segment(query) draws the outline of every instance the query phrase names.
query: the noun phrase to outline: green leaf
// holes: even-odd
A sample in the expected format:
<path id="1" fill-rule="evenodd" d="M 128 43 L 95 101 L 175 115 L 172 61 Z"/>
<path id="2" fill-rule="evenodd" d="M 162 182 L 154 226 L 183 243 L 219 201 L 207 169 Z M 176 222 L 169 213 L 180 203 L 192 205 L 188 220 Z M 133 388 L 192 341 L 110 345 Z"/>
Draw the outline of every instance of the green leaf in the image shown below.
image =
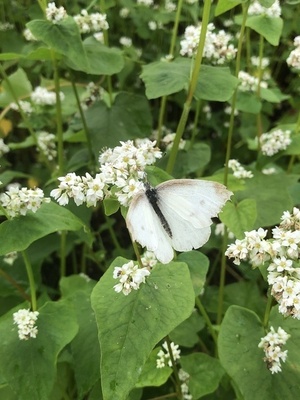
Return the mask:
<path id="1" fill-rule="evenodd" d="M 177 157 L 175 166 L 173 172 L 173 176 L 176 178 L 186 177 L 192 173 L 202 170 L 209 162 L 211 157 L 211 150 L 209 146 L 205 143 L 195 143 L 195 145 L 187 150 L 184 149 L 179 151 Z M 156 164 L 163 169 L 166 168 L 169 157 L 170 156 L 165 156 Z"/>
<path id="2" fill-rule="evenodd" d="M 170 339 L 175 343 L 181 346 L 188 347 L 192 347 L 199 342 L 199 338 L 197 333 L 205 327 L 205 323 L 203 318 L 198 314 L 197 310 L 194 310 L 190 317 L 184 321 L 173 330 L 169 335 Z"/>
<path id="3" fill-rule="evenodd" d="M 178 58 L 171 62 L 160 61 L 149 64 L 143 67 L 143 71 L 141 77 L 145 84 L 146 88 L 146 95 L 148 99 L 152 99 L 176 93 L 188 88 L 190 78 L 191 60 L 186 58 Z M 238 82 L 236 78 L 230 74 L 229 68 L 221 67 L 215 67 L 202 65 L 200 71 L 199 80 L 195 92 L 195 98 L 213 101 L 226 101 L 231 97 Z"/>
<path id="4" fill-rule="evenodd" d="M 26 25 L 32 33 L 37 39 L 42 41 L 58 53 L 64 55 L 73 68 L 78 70 L 87 71 L 88 67 L 88 63 L 82 42 L 79 30 L 77 25 L 72 17 L 68 17 L 56 25 L 51 22 L 46 20 L 34 20 L 27 23 Z"/>
<path id="5" fill-rule="evenodd" d="M 121 92 L 116 97 L 114 102 L 110 108 L 102 101 L 96 103 L 86 111 L 85 115 L 91 139 L 94 154 L 98 157 L 99 151 L 106 147 L 115 147 L 120 141 L 124 141 L 139 137 L 146 137 L 150 136 L 152 129 L 152 119 L 148 102 L 145 97 L 138 95 L 129 93 Z"/>
<path id="6" fill-rule="evenodd" d="M 290 96 L 288 96 L 282 93 L 281 92 L 279 89 L 275 88 L 261 88 L 260 91 L 260 95 L 262 99 L 272 103 L 279 103 L 283 101 L 283 100 L 287 100 Z"/>
<path id="7" fill-rule="evenodd" d="M 242 0 L 218 0 L 218 2 L 215 11 L 215 16 L 218 16 L 224 13 L 242 3 Z"/>
<path id="8" fill-rule="evenodd" d="M 240 111 L 249 113 L 253 114 L 257 114 L 261 111 L 262 105 L 261 100 L 257 97 L 256 93 L 246 92 L 240 91 L 240 89 L 237 93 L 236 105 L 236 109 Z"/>
<path id="9" fill-rule="evenodd" d="M 254 312 L 238 306 L 231 306 L 227 311 L 221 326 L 219 337 L 219 354 L 221 363 L 239 390 L 244 400 L 252 400 L 255 398 L 266 400 L 277 400 L 285 398 L 289 399 L 297 398 L 300 390 L 299 339 L 299 321 L 280 317 L 280 326 L 293 336 L 287 342 L 288 355 L 287 360 L 282 366 L 282 372 L 275 375 L 271 374 L 263 360 L 264 354 L 263 350 L 257 347 L 261 338 L 266 335 L 260 320 Z M 271 318 L 270 325 L 277 329 L 279 324 L 273 324 Z"/>
<path id="10" fill-rule="evenodd" d="M 8 313 L 0 319 L 0 334 L 1 338 L 0 355 L 0 370 L 9 385 L 17 395 L 17 399 L 34 400 L 48 399 L 55 381 L 56 375 L 56 368 L 57 358 L 62 349 L 73 339 L 77 331 L 77 327 L 75 315 L 67 302 L 60 301 L 58 302 L 49 302 L 39 309 L 39 314 L 37 322 L 38 332 L 37 337 L 25 341 L 18 339 L 17 326 L 13 324 L 13 319 L 12 315 L 14 310 Z"/>
<path id="11" fill-rule="evenodd" d="M 180 360 L 181 365 L 184 371 L 188 373 L 190 376 L 188 385 L 191 396 L 192 395 L 193 399 L 197 399 L 215 391 L 218 387 L 223 376 L 225 371 L 220 364 L 219 360 L 216 359 L 206 354 L 202 353 L 194 353 L 187 356 L 182 356 Z"/>
<path id="12" fill-rule="evenodd" d="M 63 278 L 60 282 L 62 297 L 69 300 L 76 314 L 79 329 L 77 334 L 71 343 L 71 348 L 77 389 L 79 398 L 83 398 L 100 378 L 99 364 L 100 356 L 100 350 L 97 339 L 98 334 L 94 312 L 91 307 L 90 295 L 96 283 L 91 280 L 87 281 L 84 277 L 78 276 L 72 276 L 67 278 Z"/>
<path id="13" fill-rule="evenodd" d="M 239 82 L 237 78 L 230 74 L 230 68 L 224 67 L 218 67 L 203 65 L 201 67 L 198 83 L 195 92 L 195 98 L 198 100 L 218 101 L 223 102 L 229 100 L 232 96 Z"/>
<path id="14" fill-rule="evenodd" d="M 114 214 L 119 210 L 120 206 L 120 204 L 118 200 L 111 198 L 106 198 L 108 199 L 104 199 L 103 202 L 105 213 L 105 215 L 109 216 Z"/>
<path id="15" fill-rule="evenodd" d="M 0 60 L 3 61 L 17 60 L 21 58 L 22 56 L 21 54 L 15 53 L 3 53 L 1 54 L 0 55 Z"/>
<path id="16" fill-rule="evenodd" d="M 283 211 L 291 209 L 293 205 L 291 197 L 288 190 L 290 186 L 294 185 L 298 181 L 299 177 L 298 175 L 294 175 L 281 173 L 270 175 L 265 175 L 255 171 L 254 177 L 245 181 L 245 190 L 236 192 L 235 195 L 238 201 L 246 199 L 255 199 L 256 202 L 257 216 L 253 229 L 258 229 L 256 228 L 275 225 L 279 223 Z"/>
<path id="17" fill-rule="evenodd" d="M 206 255 L 198 251 L 193 250 L 188 252 L 180 253 L 176 260 L 183 262 L 187 264 L 189 268 L 195 294 L 195 297 L 199 295 L 202 291 L 204 287 L 209 266 L 209 260 Z"/>
<path id="18" fill-rule="evenodd" d="M 101 379 L 103 390 L 103 396 L 105 400 L 125 400 L 129 392 L 137 382 L 142 369 L 154 346 L 172 330 L 190 315 L 194 306 L 194 293 L 191 282 L 189 271 L 185 263 L 172 262 L 167 265 L 157 264 L 153 269 L 145 284 L 141 284 L 139 290 L 133 291 L 127 296 L 114 292 L 113 287 L 117 282 L 113 278 L 113 269 L 129 261 L 119 257 L 112 264 L 97 284 L 92 294 L 92 306 L 95 312 L 98 327 L 101 352 Z"/>
<path id="19" fill-rule="evenodd" d="M 254 225 L 257 217 L 256 204 L 255 199 L 251 198 L 249 199 L 245 199 L 235 205 L 233 202 L 227 202 L 219 215 L 220 220 L 226 225 L 230 232 L 231 232 L 239 239 L 244 238 L 244 232 L 254 229 Z"/>
<path id="20" fill-rule="evenodd" d="M 296 135 L 291 137 L 292 141 L 292 142 L 283 153 L 283 154 L 290 155 L 296 155 L 300 154 L 300 135 Z"/>
<path id="21" fill-rule="evenodd" d="M 191 64 L 189 59 L 180 57 L 171 62 L 161 61 L 154 62 L 147 65 L 143 66 L 142 71 L 141 78 L 144 82 L 146 87 L 146 95 L 148 99 L 153 99 L 179 92 L 188 87 Z"/>
<path id="22" fill-rule="evenodd" d="M 23 69 L 19 68 L 19 69 L 8 77 L 10 85 L 8 85 L 6 81 L 3 81 L 2 86 L 2 90 L 3 90 L 0 94 L 0 106 L 4 107 L 8 105 L 12 102 L 15 102 L 15 98 L 12 94 L 9 87 L 11 86 L 14 92 L 14 95 L 18 98 L 25 97 L 30 95 L 32 91 L 32 87 L 30 82 L 28 79 L 26 74 Z"/>
<path id="23" fill-rule="evenodd" d="M 98 75 L 106 75 L 110 76 L 119 72 L 123 69 L 124 65 L 124 60 L 121 49 L 115 48 L 110 48 L 100 43 L 94 39 L 93 43 L 85 42 L 83 43 L 87 58 L 88 67 L 85 71 L 86 73 Z M 69 62 L 69 66 L 73 67 L 72 66 Z"/>
<path id="24" fill-rule="evenodd" d="M 162 348 L 158 347 L 151 352 L 150 356 L 146 362 L 144 366 L 141 374 L 139 377 L 138 381 L 134 387 L 141 388 L 147 386 L 160 386 L 164 384 L 168 379 L 172 373 L 172 368 L 168 367 L 168 366 L 158 369 L 156 365 L 157 355 Z"/>
<path id="25" fill-rule="evenodd" d="M 24 250 L 35 241 L 51 233 L 64 230 L 69 230 L 74 231 L 78 230 L 84 226 L 81 220 L 76 217 L 76 216 L 66 209 L 52 202 L 48 203 L 44 203 L 36 213 L 29 213 L 25 216 L 21 216 L 10 220 L 4 221 L 0 226 L 0 237 L 2 238 L 0 244 L 0 255 L 6 254 L 12 251 L 20 251 Z"/>
<path id="26" fill-rule="evenodd" d="M 279 17 L 269 17 L 265 15 L 249 16 L 246 22 L 246 26 L 252 29 L 264 37 L 270 44 L 274 46 L 278 46 L 283 27 L 283 20 Z"/>

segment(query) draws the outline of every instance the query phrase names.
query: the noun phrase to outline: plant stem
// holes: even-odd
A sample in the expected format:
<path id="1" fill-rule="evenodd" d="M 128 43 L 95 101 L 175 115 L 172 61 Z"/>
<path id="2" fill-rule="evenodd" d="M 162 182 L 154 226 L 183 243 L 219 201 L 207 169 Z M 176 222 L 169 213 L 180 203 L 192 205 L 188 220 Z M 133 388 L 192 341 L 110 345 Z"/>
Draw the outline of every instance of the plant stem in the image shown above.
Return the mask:
<path id="1" fill-rule="evenodd" d="M 34 277 L 32 267 L 26 252 L 25 250 L 21 252 L 25 265 L 29 282 L 30 287 L 31 307 L 32 311 L 36 311 L 37 310 L 37 306 L 36 291 Z"/>
<path id="2" fill-rule="evenodd" d="M 172 148 L 170 154 L 166 170 L 170 174 L 172 174 L 176 159 L 179 147 L 180 141 L 183 135 L 184 130 L 186 125 L 194 94 L 197 85 L 203 56 L 203 52 L 205 43 L 206 34 L 209 21 L 211 6 L 211 0 L 204 0 L 204 4 L 202 20 L 199 42 L 191 77 L 186 101 L 185 101 L 182 113 L 177 127 L 176 134 Z"/>
<path id="3" fill-rule="evenodd" d="M 56 58 L 55 53 L 56 52 L 52 51 L 52 57 L 54 72 L 54 80 L 56 96 L 56 117 L 57 127 L 58 161 L 58 175 L 62 175 L 64 171 L 64 150 L 63 138 L 62 115 L 61 103 L 60 92 L 60 82 L 59 75 L 58 66 Z"/>
<path id="4" fill-rule="evenodd" d="M 268 325 L 270 314 L 272 308 L 273 298 L 270 293 L 268 293 L 267 302 L 267 303 L 266 307 L 263 321 L 263 325 L 265 329 L 269 326 Z"/>
<path id="5" fill-rule="evenodd" d="M 70 70 L 71 82 L 76 101 L 79 111 L 81 118 L 82 123 L 87 143 L 89 154 L 90 161 L 92 166 L 93 171 L 96 167 L 95 162 L 95 158 L 92 150 L 92 146 L 90 138 L 86 121 L 84 113 L 81 105 L 80 100 L 75 82 L 74 81 L 73 75 L 71 71 Z"/>
<path id="6" fill-rule="evenodd" d="M 172 32 L 171 44 L 170 45 L 169 54 L 173 59 L 176 42 L 181 12 L 183 1 L 184 0 L 179 0 L 177 5 L 175 21 Z M 164 119 L 167 101 L 167 96 L 163 96 L 161 99 L 161 103 L 160 106 L 158 123 L 157 134 L 157 146 L 160 146 L 160 144 L 162 136 L 162 130 Z"/>
<path id="7" fill-rule="evenodd" d="M 167 336 L 166 339 L 166 341 L 170 357 L 171 363 L 172 363 L 173 371 L 175 377 L 176 385 L 176 392 L 179 393 L 180 398 L 182 398 L 181 385 L 180 379 L 179 378 L 177 366 L 174 359 L 172 350 L 171 343 L 169 336 Z"/>
<path id="8" fill-rule="evenodd" d="M 7 272 L 0 268 L 0 275 L 5 279 L 13 286 L 15 287 L 22 297 L 26 300 L 30 302 L 31 300 L 30 296 L 28 296 L 28 295 L 20 285 L 8 274 L 7 273 Z"/>
<path id="9" fill-rule="evenodd" d="M 217 347 L 217 336 L 215 330 L 207 313 L 199 297 L 200 296 L 196 297 L 195 303 L 201 314 L 205 320 L 206 323 L 209 331 L 211 335 L 216 347 Z"/>
<path id="10" fill-rule="evenodd" d="M 62 277 L 66 276 L 66 239 L 67 233 L 66 231 L 62 231 L 61 233 L 60 242 L 60 277 Z"/>

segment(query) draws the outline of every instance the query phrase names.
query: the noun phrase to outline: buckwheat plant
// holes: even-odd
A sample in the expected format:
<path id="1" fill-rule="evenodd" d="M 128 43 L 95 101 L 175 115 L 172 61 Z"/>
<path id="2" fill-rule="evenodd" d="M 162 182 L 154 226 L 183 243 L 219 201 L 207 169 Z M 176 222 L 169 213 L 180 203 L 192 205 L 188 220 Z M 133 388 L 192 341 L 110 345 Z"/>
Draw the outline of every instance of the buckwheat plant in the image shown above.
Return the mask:
<path id="1" fill-rule="evenodd" d="M 272 374 L 276 373 L 281 372 L 281 362 L 286 362 L 288 350 L 282 350 L 282 348 L 286 343 L 290 335 L 285 332 L 280 326 L 277 331 L 277 333 L 273 327 L 271 327 L 270 330 L 265 337 L 261 338 L 261 340 L 258 347 L 263 349 L 265 353 L 264 361 L 266 362 L 268 368 Z"/>
<path id="2" fill-rule="evenodd" d="M 38 333 L 38 329 L 36 325 L 35 325 L 39 314 L 40 313 L 36 311 L 32 311 L 25 309 L 21 309 L 19 310 L 13 314 L 13 323 L 17 325 L 18 329 L 18 335 L 20 340 L 27 340 L 31 338 L 36 338 L 36 337 Z"/>
<path id="3" fill-rule="evenodd" d="M 228 161 L 228 166 L 233 172 L 233 176 L 234 176 L 239 179 L 251 178 L 253 177 L 253 173 L 251 171 L 247 171 L 239 162 L 238 160 L 232 159 Z"/>
<path id="4" fill-rule="evenodd" d="M 291 143 L 292 142 L 291 137 L 291 132 L 292 131 L 288 130 L 277 129 L 270 132 L 264 133 L 261 135 L 259 140 L 260 142 L 261 150 L 263 154 L 268 156 L 272 156 L 282 150 L 286 150 L 287 148 Z"/>
<path id="5" fill-rule="evenodd" d="M 167 342 L 165 341 L 162 345 L 162 349 L 158 352 L 157 356 L 156 365 L 158 369 L 165 367 L 167 365 L 172 368 L 172 362 L 171 357 L 169 352 L 169 348 Z M 180 355 L 181 351 L 178 344 L 177 346 L 173 341 L 172 343 L 171 341 L 170 346 L 172 353 L 173 360 L 175 361 L 180 359 Z"/>
<path id="6" fill-rule="evenodd" d="M 114 267 L 113 278 L 115 279 L 119 279 L 119 283 L 114 286 L 114 290 L 118 293 L 122 292 L 126 296 L 133 290 L 138 290 L 141 283 L 145 283 L 145 277 L 150 275 L 150 271 L 145 267 L 141 268 L 131 260 L 127 263 L 126 263 L 119 267 Z"/>
<path id="7" fill-rule="evenodd" d="M 300 70 L 300 36 L 296 36 L 294 39 L 294 44 L 295 48 L 296 49 L 292 50 L 287 59 L 287 64 L 291 67 L 298 71 Z"/>
<path id="8" fill-rule="evenodd" d="M 267 280 L 271 290 L 271 295 L 275 298 L 279 305 L 279 312 L 286 317 L 289 316 L 296 319 L 300 319 L 300 270 L 299 265 L 300 243 L 300 210 L 295 207 L 292 212 L 285 211 L 282 216 L 280 225 L 272 230 L 272 238 L 266 240 L 267 230 L 260 228 L 257 231 L 245 232 L 245 238 L 241 240 L 237 240 L 232 244 L 229 245 L 225 253 L 229 258 L 233 258 L 233 262 L 237 265 L 242 261 L 247 261 L 254 267 L 260 266 L 266 264 L 268 273 Z"/>
<path id="9" fill-rule="evenodd" d="M 50 202 L 50 198 L 44 197 L 44 193 L 42 189 L 38 188 L 33 189 L 29 189 L 16 184 L 12 184 L 8 186 L 6 193 L 0 193 L 0 205 L 5 212 L 8 217 L 12 218 L 16 217 L 20 215 L 26 215 L 30 211 L 34 213 L 39 209 L 42 204 Z"/>
<path id="10" fill-rule="evenodd" d="M 49 21 L 53 22 L 53 24 L 56 24 L 60 22 L 67 17 L 67 13 L 63 6 L 57 8 L 54 2 L 49 2 L 46 9 L 46 19 Z"/>
<path id="11" fill-rule="evenodd" d="M 231 35 L 222 30 L 215 32 L 215 27 L 213 23 L 209 23 L 208 27 L 203 54 L 204 57 L 208 59 L 215 64 L 223 64 L 227 61 L 234 59 L 237 51 L 233 44 L 229 43 L 234 39 Z M 181 48 L 180 53 L 182 56 L 186 56 L 190 57 L 194 56 L 196 51 L 198 47 L 200 34 L 201 30 L 201 24 L 200 22 L 198 26 L 190 25 L 185 29 L 184 38 L 180 43 Z"/>

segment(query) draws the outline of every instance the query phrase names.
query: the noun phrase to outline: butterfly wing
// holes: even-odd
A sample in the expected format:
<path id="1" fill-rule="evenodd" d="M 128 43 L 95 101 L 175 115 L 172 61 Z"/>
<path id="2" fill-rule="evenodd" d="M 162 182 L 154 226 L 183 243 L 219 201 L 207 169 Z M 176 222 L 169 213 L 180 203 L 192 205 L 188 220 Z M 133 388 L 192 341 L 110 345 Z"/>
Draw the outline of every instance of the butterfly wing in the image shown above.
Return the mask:
<path id="1" fill-rule="evenodd" d="M 212 222 L 211 218 L 217 215 L 225 203 L 230 197 L 232 193 L 227 190 L 225 186 L 215 182 L 207 181 L 184 179 L 172 180 L 163 183 L 157 186 L 157 190 L 159 198 L 158 204 L 170 227 L 172 232 L 172 245 L 175 250 L 180 251 L 187 251 L 192 249 L 201 247 L 208 239 L 211 231 L 210 226 Z"/>
<path id="2" fill-rule="evenodd" d="M 147 198 L 146 194 L 142 191 L 135 196 L 130 204 L 126 219 L 127 227 L 131 235 L 132 239 L 136 241 L 149 250 L 154 252 L 157 259 L 163 263 L 168 263 L 174 258 L 174 252 L 171 244 L 171 240 L 165 231 L 159 219 Z"/>

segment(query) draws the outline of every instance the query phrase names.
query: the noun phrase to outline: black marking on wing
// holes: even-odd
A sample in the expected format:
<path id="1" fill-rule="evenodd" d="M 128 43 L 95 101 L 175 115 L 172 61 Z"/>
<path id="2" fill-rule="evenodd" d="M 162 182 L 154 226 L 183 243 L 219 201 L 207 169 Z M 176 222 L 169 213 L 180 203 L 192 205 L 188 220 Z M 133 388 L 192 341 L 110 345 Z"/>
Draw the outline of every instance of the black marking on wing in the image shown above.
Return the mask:
<path id="1" fill-rule="evenodd" d="M 148 183 L 145 184 L 146 188 L 146 195 L 149 202 L 152 207 L 160 220 L 161 223 L 164 229 L 170 238 L 172 239 L 172 232 L 170 227 L 158 204 L 159 202 L 159 196 L 157 190 L 149 185 Z"/>

